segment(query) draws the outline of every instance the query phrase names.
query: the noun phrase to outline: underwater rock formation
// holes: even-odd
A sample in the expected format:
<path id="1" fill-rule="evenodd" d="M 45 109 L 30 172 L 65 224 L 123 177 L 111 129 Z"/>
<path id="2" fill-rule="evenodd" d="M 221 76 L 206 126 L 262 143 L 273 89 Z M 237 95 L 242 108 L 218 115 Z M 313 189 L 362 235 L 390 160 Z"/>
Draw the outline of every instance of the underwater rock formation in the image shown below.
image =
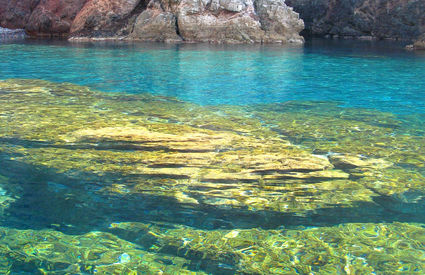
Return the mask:
<path id="1" fill-rule="evenodd" d="M 312 272 L 328 274 L 384 274 L 394 270 L 420 275 L 425 269 L 424 233 L 425 179 L 424 170 L 425 142 L 423 117 L 400 116 L 375 110 L 343 108 L 336 102 L 289 102 L 249 106 L 201 106 L 166 97 L 144 94 L 104 93 L 68 83 L 13 79 L 0 82 L 0 222 L 0 273 L 17 273 L 21 272 L 55 274 L 78 273 L 221 274 L 307 274 Z M 412 128 L 404 122 L 413 120 L 417 125 Z M 27 172 L 32 178 L 21 177 Z"/>
<path id="2" fill-rule="evenodd" d="M 344 0 L 340 1 L 330 0 L 320 0 L 316 1 L 306 0 L 287 0 L 286 3 L 299 13 L 301 18 L 304 20 L 306 29 L 305 34 L 318 36 L 349 37 L 354 37 L 368 39 L 376 38 L 379 39 L 390 39 L 411 40 L 416 38 L 421 34 L 425 32 L 425 1 L 421 0 L 406 1 L 402 0 L 364 0 L 354 1 Z"/>
<path id="3" fill-rule="evenodd" d="M 269 210 L 288 213 L 296 211 L 300 213 L 333 205 L 353 206 L 359 201 L 371 203 L 378 196 L 389 196 L 423 188 L 424 175 L 412 168 L 423 166 L 424 138 L 422 134 L 403 134 L 403 123 L 391 114 L 365 110 L 342 109 L 333 103 L 301 102 L 255 106 L 247 108 L 236 107 L 204 107 L 167 98 L 142 95 L 104 94 L 92 91 L 85 87 L 34 80 L 0 81 L 2 108 L 0 115 L 1 138 L 12 141 L 23 140 L 15 144 L 3 144 L 0 151 L 6 154 L 17 154 L 17 159 L 32 165 L 42 165 L 73 177 L 81 173 L 90 173 L 96 178 L 116 174 L 131 178 L 130 182 L 114 182 L 103 187 L 101 192 L 124 194 L 149 194 L 169 197 L 188 205 L 207 205 L 226 208 L 230 205 L 240 209 Z"/>
<path id="4" fill-rule="evenodd" d="M 425 231 L 421 224 L 393 223 L 346 224 L 330 227 L 271 230 L 255 229 L 213 230 L 201 230 L 189 227 L 167 224 L 148 224 L 132 222 L 117 222 L 109 224 L 108 232 L 94 231 L 77 235 L 69 235 L 51 229 L 37 230 L 22 230 L 5 227 L 0 227 L 2 247 L 0 245 L 0 272 L 4 274 L 25 271 L 34 274 L 94 274 L 226 274 L 308 274 L 312 271 L 325 274 L 372 274 L 384 274 L 388 271 L 399 270 L 409 274 L 421 274 L 425 269 L 423 244 Z"/>

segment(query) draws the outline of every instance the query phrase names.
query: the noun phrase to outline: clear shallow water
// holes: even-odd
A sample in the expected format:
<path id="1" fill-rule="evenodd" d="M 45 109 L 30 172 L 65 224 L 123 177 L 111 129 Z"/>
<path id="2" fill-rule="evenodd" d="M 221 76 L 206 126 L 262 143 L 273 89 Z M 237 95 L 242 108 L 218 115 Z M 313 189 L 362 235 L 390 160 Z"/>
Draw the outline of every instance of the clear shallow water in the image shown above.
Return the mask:
<path id="1" fill-rule="evenodd" d="M 308 43 L 305 48 L 287 48 L 279 46 L 219 46 L 197 45 L 127 44 L 120 45 L 96 44 L 72 44 L 60 43 L 44 45 L 40 42 L 29 42 L 25 44 L 6 44 L 0 45 L 2 60 L 0 64 L 1 79 L 14 78 L 30 78 L 72 83 L 89 86 L 102 91 L 128 92 L 135 93 L 147 92 L 159 95 L 176 97 L 183 100 L 203 105 L 234 104 L 240 105 L 262 103 L 281 102 L 291 100 L 309 100 L 340 101 L 343 106 L 350 106 L 372 108 L 398 113 L 423 113 L 425 109 L 425 54 L 406 52 L 401 45 L 382 42 L 342 41 L 328 41 L 316 40 Z"/>
<path id="2" fill-rule="evenodd" d="M 25 274 L 192 274 L 341 274 L 387 274 L 394 272 L 422 275 L 425 271 L 425 174 L 424 55 L 387 47 L 388 44 L 346 41 L 333 42 L 315 41 L 304 48 L 284 48 L 268 46 L 143 45 L 74 45 L 34 42 L 0 45 L 2 57 L 0 83 L 0 273 Z"/>

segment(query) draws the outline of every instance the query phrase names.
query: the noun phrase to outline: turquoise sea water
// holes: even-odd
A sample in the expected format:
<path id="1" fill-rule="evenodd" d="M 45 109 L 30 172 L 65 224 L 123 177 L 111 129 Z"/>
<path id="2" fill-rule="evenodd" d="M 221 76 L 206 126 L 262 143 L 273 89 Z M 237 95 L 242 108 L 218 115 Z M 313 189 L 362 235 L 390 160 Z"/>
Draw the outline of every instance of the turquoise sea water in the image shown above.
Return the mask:
<path id="1" fill-rule="evenodd" d="M 425 53 L 405 51 L 400 45 L 386 42 L 312 40 L 303 47 L 214 45 L 125 44 L 121 43 L 71 44 L 61 41 L 31 41 L 0 43 L 0 273 L 5 274 L 425 274 Z"/>
<path id="2" fill-rule="evenodd" d="M 249 104 L 279 102 L 290 100 L 330 100 L 341 101 L 344 106 L 369 107 L 398 113 L 425 112 L 425 99 L 424 54 L 419 52 L 407 52 L 401 46 L 383 42 L 335 41 L 318 41 L 308 42 L 307 47 L 257 46 L 211 46 L 207 45 L 115 44 L 77 44 L 30 42 L 26 44 L 1 44 L 2 61 L 0 65 L 1 79 L 14 78 L 31 78 L 85 85 L 103 91 L 140 93 L 144 92 L 173 97 L 203 105 L 230 104 Z"/>

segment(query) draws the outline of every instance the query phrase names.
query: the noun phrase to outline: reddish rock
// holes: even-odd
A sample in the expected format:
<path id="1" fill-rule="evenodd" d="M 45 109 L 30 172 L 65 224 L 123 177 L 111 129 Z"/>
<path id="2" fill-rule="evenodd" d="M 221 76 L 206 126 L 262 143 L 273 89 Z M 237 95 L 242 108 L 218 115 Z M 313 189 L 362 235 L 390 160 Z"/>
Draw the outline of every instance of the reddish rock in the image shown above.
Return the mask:
<path id="1" fill-rule="evenodd" d="M 292 6 L 305 22 L 306 34 L 325 36 L 417 40 L 415 48 L 422 48 L 423 39 L 417 38 L 425 32 L 425 0 L 285 0 L 258 0 L 0 0 L 0 26 L 12 29 L 25 28 L 31 35 L 40 36 L 45 35 L 54 36 L 67 35 L 70 31 L 74 37 L 98 37 L 166 41 L 205 41 L 222 43 L 280 42 L 302 42 L 298 34 L 303 25 L 297 14 L 285 5 Z"/>
<path id="2" fill-rule="evenodd" d="M 32 12 L 38 4 L 40 0 L 0 0 L 0 26 L 11 29 L 21 29 L 25 27 L 29 19 Z"/>
<path id="3" fill-rule="evenodd" d="M 123 28 L 128 22 L 132 15 L 141 13 L 145 9 L 146 5 L 143 0 L 89 0 L 77 15 L 72 23 L 71 32 L 73 35 L 82 36 L 90 36 L 94 37 L 99 36 L 113 36 L 118 34 L 117 32 Z"/>
<path id="4" fill-rule="evenodd" d="M 25 27 L 28 34 L 35 36 L 64 36 L 68 35 L 71 27 L 71 24 L 77 14 L 81 9 L 87 0 L 65 0 L 61 1 L 55 0 L 41 0 L 37 6 L 33 11 Z"/>

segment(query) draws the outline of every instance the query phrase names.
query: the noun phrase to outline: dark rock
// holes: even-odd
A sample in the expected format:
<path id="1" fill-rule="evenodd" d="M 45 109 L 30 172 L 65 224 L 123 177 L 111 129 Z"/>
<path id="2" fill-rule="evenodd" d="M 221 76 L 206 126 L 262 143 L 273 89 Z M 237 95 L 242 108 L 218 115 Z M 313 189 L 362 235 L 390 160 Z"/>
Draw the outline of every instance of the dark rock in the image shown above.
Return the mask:
<path id="1" fill-rule="evenodd" d="M 410 40 L 418 37 L 420 34 L 425 32 L 425 1 L 421 0 L 413 0 L 409 1 L 401 0 L 317 0 L 313 1 L 309 0 L 287 0 L 286 3 L 299 13 L 301 18 L 304 20 L 306 28 L 304 32 L 306 35 L 321 36 L 331 35 L 358 37 L 363 36 L 384 39 L 390 38 L 395 39 Z"/>
<path id="2" fill-rule="evenodd" d="M 23 29 L 26 25 L 30 17 L 32 12 L 38 4 L 40 0 L 0 0 L 0 26 L 5 28 L 14 29 Z"/>

